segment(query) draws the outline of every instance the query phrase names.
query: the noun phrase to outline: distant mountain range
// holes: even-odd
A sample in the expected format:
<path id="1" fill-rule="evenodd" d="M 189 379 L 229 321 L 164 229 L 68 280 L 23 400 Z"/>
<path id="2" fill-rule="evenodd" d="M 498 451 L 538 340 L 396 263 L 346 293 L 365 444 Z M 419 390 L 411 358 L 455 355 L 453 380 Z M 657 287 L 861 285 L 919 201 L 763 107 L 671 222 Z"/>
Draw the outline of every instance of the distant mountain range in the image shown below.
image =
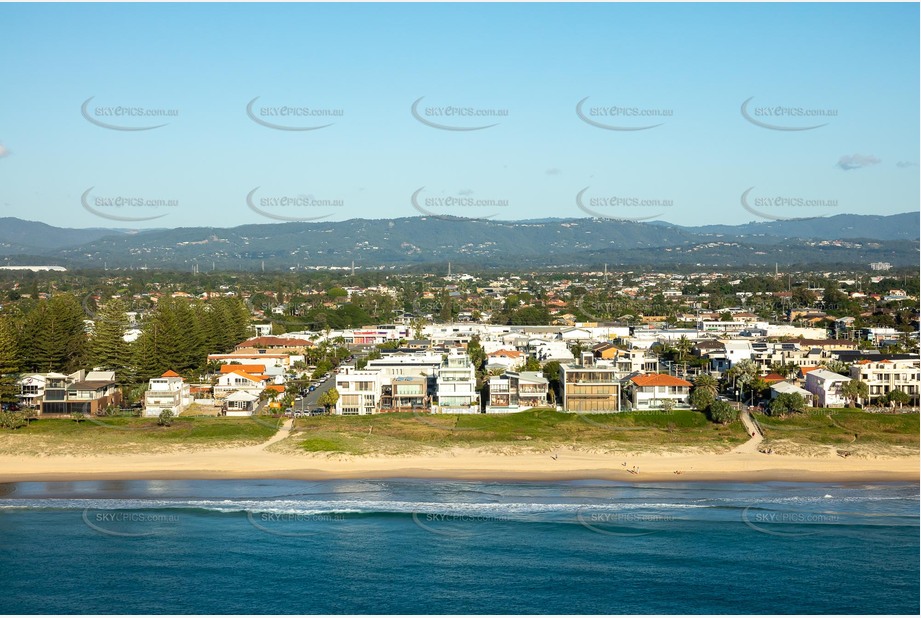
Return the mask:
<path id="1" fill-rule="evenodd" d="M 756 266 L 791 265 L 858 266 L 881 260 L 897 266 L 917 265 L 921 212 L 885 216 L 855 215 L 722 226 L 687 227 L 661 222 L 642 223 L 600 219 L 549 219 L 511 222 L 438 217 L 421 217 L 333 222 L 257 224 L 228 228 L 201 227 L 137 231 L 105 229 L 66 229 L 14 218 L 0 218 L 0 262 L 6 264 L 53 263 L 72 268 L 154 268 L 186 270 L 198 265 L 201 270 L 274 270 L 321 266 L 345 266 L 410 268 L 452 262 L 459 266 L 490 268 L 596 267 L 602 264 L 646 266 Z"/>

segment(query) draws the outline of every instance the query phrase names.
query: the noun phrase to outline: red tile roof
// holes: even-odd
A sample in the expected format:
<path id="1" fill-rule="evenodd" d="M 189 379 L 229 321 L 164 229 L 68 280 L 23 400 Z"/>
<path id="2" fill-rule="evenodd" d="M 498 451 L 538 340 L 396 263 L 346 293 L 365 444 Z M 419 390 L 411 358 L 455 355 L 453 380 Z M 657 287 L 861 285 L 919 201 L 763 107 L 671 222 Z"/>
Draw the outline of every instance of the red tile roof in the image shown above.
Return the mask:
<path id="1" fill-rule="evenodd" d="M 518 351 L 508 350 L 498 350 L 491 353 L 487 356 L 494 357 L 505 357 L 516 358 L 521 357 L 522 353 Z"/>
<path id="2" fill-rule="evenodd" d="M 224 374 L 227 373 L 232 373 L 238 371 L 242 371 L 251 374 L 262 374 L 265 370 L 265 366 L 253 364 L 252 365 L 242 364 L 223 364 L 220 369 L 220 373 Z"/>
<path id="3" fill-rule="evenodd" d="M 167 378 L 172 377 L 181 377 L 177 373 L 171 370 L 169 370 L 164 373 L 163 373 L 161 377 Z"/>
<path id="4" fill-rule="evenodd" d="M 692 386 L 691 383 L 677 377 L 665 374 L 647 374 L 632 377 L 631 381 L 638 386 L 663 386 L 686 387 Z"/>

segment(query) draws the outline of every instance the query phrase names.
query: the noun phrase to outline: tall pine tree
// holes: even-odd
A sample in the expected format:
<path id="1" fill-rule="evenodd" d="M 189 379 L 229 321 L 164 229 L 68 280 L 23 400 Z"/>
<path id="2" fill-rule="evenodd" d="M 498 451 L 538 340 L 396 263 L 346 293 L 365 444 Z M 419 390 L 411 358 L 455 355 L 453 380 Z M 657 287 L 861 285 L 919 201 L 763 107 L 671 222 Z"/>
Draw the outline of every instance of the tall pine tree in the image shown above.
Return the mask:
<path id="1" fill-rule="evenodd" d="M 130 365 L 130 345 L 123 339 L 128 326 L 128 319 L 124 302 L 114 297 L 104 305 L 96 316 L 92 335 L 89 342 L 89 361 L 91 366 L 102 370 L 115 371 L 117 381 L 121 386 L 128 382 L 127 370 Z"/>
<path id="2" fill-rule="evenodd" d="M 16 383 L 19 371 L 19 351 L 16 331 L 10 318 L 3 315 L 0 319 L 0 401 L 4 404 L 13 403 L 17 401 L 18 388 Z"/>
<path id="3" fill-rule="evenodd" d="M 24 369 L 37 372 L 54 372 L 70 373 L 83 367 L 86 359 L 87 345 L 86 325 L 84 321 L 87 317 L 78 299 L 71 294 L 58 294 L 47 300 L 42 300 L 26 315 L 20 335 L 20 347 Z"/>

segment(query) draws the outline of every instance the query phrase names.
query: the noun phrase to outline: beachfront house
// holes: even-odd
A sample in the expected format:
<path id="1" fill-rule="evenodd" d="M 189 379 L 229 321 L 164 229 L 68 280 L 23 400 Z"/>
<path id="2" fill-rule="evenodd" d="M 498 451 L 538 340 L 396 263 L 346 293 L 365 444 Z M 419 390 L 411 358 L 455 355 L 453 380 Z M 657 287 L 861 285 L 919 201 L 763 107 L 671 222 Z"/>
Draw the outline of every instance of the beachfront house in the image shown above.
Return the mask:
<path id="1" fill-rule="evenodd" d="M 165 411 L 169 411 L 176 417 L 186 410 L 192 403 L 191 388 L 182 377 L 173 371 L 167 371 L 161 377 L 150 379 L 144 398 L 144 416 L 151 417 L 156 417 Z"/>
<path id="2" fill-rule="evenodd" d="M 258 399 L 259 396 L 271 382 L 270 377 L 263 375 L 253 375 L 247 372 L 243 369 L 233 369 L 222 372 L 213 388 L 215 403 L 222 404 L 231 395 L 237 392 L 246 392 L 253 395 Z M 232 365 L 229 367 L 236 367 Z"/>
<path id="3" fill-rule="evenodd" d="M 371 369 L 359 370 L 352 366 L 342 366 L 335 378 L 335 386 L 340 396 L 336 403 L 335 413 L 339 415 L 364 415 L 373 414 L 378 412 L 382 386 L 385 382 L 389 382 L 390 378 L 380 369 Z"/>
<path id="4" fill-rule="evenodd" d="M 805 401 L 807 406 L 812 406 L 814 397 L 811 392 L 796 385 L 791 382 L 784 381 L 780 381 L 770 385 L 770 400 L 776 399 L 780 394 L 796 394 L 801 396 Z"/>
<path id="5" fill-rule="evenodd" d="M 475 369 L 468 355 L 456 349 L 452 349 L 450 353 L 443 361 L 437 372 L 437 386 L 438 406 L 433 411 L 452 414 L 463 413 L 478 413 Z"/>
<path id="6" fill-rule="evenodd" d="M 54 373 L 44 374 L 45 381 L 41 400 L 38 404 L 42 415 L 68 414 L 79 413 L 90 415 L 100 414 L 107 407 L 120 405 L 122 398 L 121 392 L 115 381 L 115 374 L 111 371 L 89 371 L 81 370 L 66 376 Z"/>
<path id="7" fill-rule="evenodd" d="M 388 411 L 393 412 L 398 411 L 429 410 L 430 400 L 428 396 L 428 385 L 429 379 L 425 376 L 397 376 L 383 382 L 381 386 L 380 404 L 379 408 L 383 412 Z"/>
<path id="8" fill-rule="evenodd" d="M 596 361 L 592 352 L 582 352 L 579 363 L 568 363 L 560 365 L 563 409 L 572 412 L 617 412 L 621 410 L 620 401 L 621 387 L 618 368 L 613 364 L 605 361 Z"/>
<path id="9" fill-rule="evenodd" d="M 224 406 L 222 410 L 223 415 L 229 417 L 241 417 L 252 416 L 258 408 L 259 396 L 250 392 L 243 390 L 238 390 L 224 398 Z"/>
<path id="10" fill-rule="evenodd" d="M 486 413 L 510 413 L 522 411 L 537 407 L 547 407 L 548 381 L 540 372 L 518 372 L 508 371 L 502 375 L 490 377 L 488 384 L 489 399 L 486 408 Z"/>
<path id="11" fill-rule="evenodd" d="M 819 407 L 846 407 L 849 403 L 847 398 L 842 393 L 842 386 L 851 380 L 851 378 L 820 368 L 807 373 L 805 379 L 805 389 L 815 396 L 815 404 Z"/>
<path id="12" fill-rule="evenodd" d="M 643 410 L 660 409 L 668 405 L 680 409 L 690 409 L 689 397 L 692 384 L 685 380 L 666 374 L 653 373 L 632 376 L 628 384 L 631 403 L 634 410 Z"/>
<path id="13" fill-rule="evenodd" d="M 63 374 L 45 373 L 40 373 L 36 374 L 28 374 L 21 377 L 17 380 L 19 405 L 26 408 L 39 408 L 44 397 L 45 387 L 48 376 L 52 377 L 67 378 Z"/>

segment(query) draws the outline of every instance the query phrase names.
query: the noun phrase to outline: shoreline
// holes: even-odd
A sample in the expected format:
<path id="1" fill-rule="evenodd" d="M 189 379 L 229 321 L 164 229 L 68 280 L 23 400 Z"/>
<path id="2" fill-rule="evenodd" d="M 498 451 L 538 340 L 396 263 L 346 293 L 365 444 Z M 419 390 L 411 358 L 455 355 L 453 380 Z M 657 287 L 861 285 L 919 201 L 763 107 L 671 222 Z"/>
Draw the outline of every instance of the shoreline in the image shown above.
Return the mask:
<path id="1" fill-rule="evenodd" d="M 548 481 L 603 480 L 631 482 L 866 482 L 919 481 L 919 456 L 872 459 L 842 458 L 830 456 L 814 457 L 733 452 L 718 454 L 677 453 L 642 453 L 601 454 L 562 448 L 552 452 L 501 454 L 458 448 L 432 454 L 400 456 L 352 456 L 285 454 L 262 450 L 261 446 L 125 456 L 113 455 L 87 456 L 18 456 L 0 455 L 0 482 L 111 480 L 236 480 L 279 479 L 290 480 L 403 479 L 494 481 Z M 637 466 L 638 474 L 629 472 Z"/>

